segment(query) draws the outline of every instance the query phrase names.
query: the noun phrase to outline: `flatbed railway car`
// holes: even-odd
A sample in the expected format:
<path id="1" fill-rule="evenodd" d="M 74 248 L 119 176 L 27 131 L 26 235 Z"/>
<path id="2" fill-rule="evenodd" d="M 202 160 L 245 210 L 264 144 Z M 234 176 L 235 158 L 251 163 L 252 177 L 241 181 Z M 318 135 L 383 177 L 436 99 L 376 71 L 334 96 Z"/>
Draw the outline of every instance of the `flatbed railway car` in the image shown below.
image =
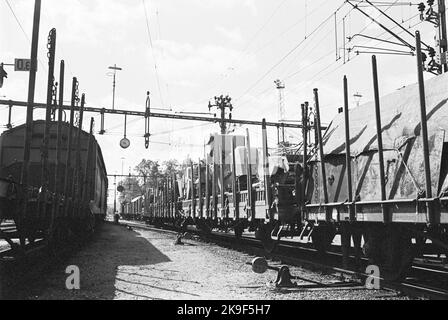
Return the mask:
<path id="1" fill-rule="evenodd" d="M 126 202 L 122 204 L 122 210 L 121 215 L 124 219 L 129 220 L 142 220 L 145 215 L 145 209 L 146 211 L 145 204 L 146 206 L 145 200 L 145 196 L 143 195 L 141 196 L 136 197 L 130 201 Z"/>
<path id="2" fill-rule="evenodd" d="M 344 114 L 339 114 L 327 129 L 322 139 L 323 155 L 319 157 L 317 137 L 316 142 L 303 156 L 275 157 L 269 155 L 267 147 L 267 130 L 263 125 L 263 149 L 253 151 L 248 136 L 243 143 L 236 143 L 237 137 L 225 136 L 226 145 L 231 147 L 224 152 L 224 161 L 213 156 L 191 164 L 186 172 L 188 179 L 169 178 L 159 193 L 155 196 L 149 221 L 156 220 L 160 223 L 177 221 L 177 224 L 194 224 L 206 231 L 216 228 L 224 230 L 233 229 L 237 237 L 246 230 L 255 232 L 255 236 L 262 241 L 267 251 L 275 249 L 275 242 L 286 236 L 294 236 L 310 240 L 319 251 L 326 252 L 338 235 L 343 254 L 346 260 L 353 240 L 355 253 L 358 258 L 364 256 L 380 268 L 383 278 L 394 280 L 403 277 L 409 269 L 414 257 L 427 253 L 448 254 L 448 143 L 446 133 L 448 126 L 448 75 L 445 74 L 426 81 L 426 95 L 432 196 L 428 197 L 425 192 L 425 173 L 418 90 L 417 85 L 406 87 L 380 99 L 381 108 L 386 198 L 381 200 L 378 149 L 374 104 L 371 103 L 349 110 L 349 130 L 352 197 L 350 202 L 348 187 L 345 119 Z M 169 195 L 186 181 L 190 191 L 175 197 Z M 219 148 L 214 155 L 223 153 Z"/>
<path id="3" fill-rule="evenodd" d="M 448 253 L 448 139 L 448 76 L 444 73 L 425 82 L 430 172 L 431 195 L 426 194 L 424 157 L 419 90 L 418 84 L 405 87 L 381 99 L 381 115 L 385 182 L 384 187 L 385 199 L 382 199 L 382 184 L 380 178 L 379 149 L 374 102 L 353 109 L 349 111 L 350 158 L 351 176 L 347 172 L 347 155 L 344 114 L 337 115 L 324 136 L 324 171 L 321 170 L 321 160 L 315 157 L 311 159 L 305 193 L 304 220 L 313 225 L 316 240 L 323 246 L 330 244 L 336 231 L 349 241 L 351 236 L 360 247 L 362 237 L 364 252 L 374 263 L 385 266 L 392 277 L 397 276 L 409 267 L 413 257 L 430 250 L 436 253 Z M 351 191 L 348 186 L 348 178 L 352 187 Z M 328 197 L 324 198 L 324 187 Z M 324 182 L 323 175 L 327 176 Z"/>
<path id="4" fill-rule="evenodd" d="M 289 157 L 267 156 L 267 149 L 260 150 L 250 147 L 249 137 L 225 135 L 215 135 L 213 141 L 223 142 L 213 145 L 208 158 L 197 163 L 192 162 L 184 168 L 183 180 L 172 177 L 163 182 L 160 191 L 155 195 L 152 213 L 154 219 L 160 222 L 177 221 L 177 224 L 195 224 L 200 228 L 206 231 L 216 228 L 223 230 L 233 229 L 238 237 L 247 229 L 255 231 L 258 238 L 264 241 L 267 247 L 272 247 L 271 234 L 274 230 L 279 230 L 281 224 L 300 225 L 297 202 L 294 191 L 296 186 L 296 171 L 297 166 L 289 161 L 298 161 L 300 157 L 294 156 Z M 178 197 L 172 194 L 179 189 L 184 191 Z M 216 159 L 218 154 L 223 154 L 223 159 Z M 269 185 L 267 193 L 265 184 Z"/>
<path id="5" fill-rule="evenodd" d="M 2 234 L 0 236 L 13 245 L 13 239 L 18 238 L 23 242 L 32 242 L 36 239 L 45 238 L 50 234 L 65 238 L 69 235 L 81 235 L 93 231 L 96 224 L 105 219 L 107 208 L 107 197 L 108 183 L 107 174 L 101 150 L 95 138 L 88 133 L 71 126 L 67 123 L 62 123 L 62 139 L 59 164 L 56 160 L 58 122 L 51 122 L 48 146 L 48 164 L 46 172 L 42 170 L 41 148 L 46 122 L 38 120 L 33 122 L 33 127 L 30 154 L 30 163 L 27 189 L 20 184 L 24 153 L 24 146 L 25 124 L 4 132 L 0 138 L 0 175 L 2 183 L 8 191 L 0 194 L 0 222 L 7 219 L 14 220 L 17 227 L 17 233 L 8 235 Z M 73 134 L 71 157 L 67 159 L 69 133 Z M 80 140 L 79 166 L 77 169 L 77 141 L 78 133 Z M 42 177 L 48 181 L 48 190 L 44 193 Z M 27 212 L 23 211 L 25 195 L 27 200 Z M 56 182 L 56 170 L 58 170 L 58 179 Z"/>

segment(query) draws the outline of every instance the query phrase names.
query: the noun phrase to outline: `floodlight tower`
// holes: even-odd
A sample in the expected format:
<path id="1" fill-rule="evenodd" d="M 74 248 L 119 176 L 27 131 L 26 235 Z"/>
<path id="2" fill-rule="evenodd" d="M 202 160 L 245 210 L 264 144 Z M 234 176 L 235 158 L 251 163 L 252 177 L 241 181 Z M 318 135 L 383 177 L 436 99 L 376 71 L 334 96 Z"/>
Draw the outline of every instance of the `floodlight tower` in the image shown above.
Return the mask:
<path id="1" fill-rule="evenodd" d="M 285 121 L 286 114 L 285 110 L 284 93 L 285 86 L 284 82 L 280 80 L 279 80 L 274 81 L 274 82 L 279 93 L 279 102 L 278 117 L 279 123 L 284 123 Z M 285 131 L 283 127 L 282 134 L 282 141 L 285 142 Z"/>
<path id="2" fill-rule="evenodd" d="M 285 122 L 285 112 L 284 95 L 285 83 L 280 80 L 279 80 L 274 81 L 274 82 L 278 91 L 279 91 L 279 122 Z"/>

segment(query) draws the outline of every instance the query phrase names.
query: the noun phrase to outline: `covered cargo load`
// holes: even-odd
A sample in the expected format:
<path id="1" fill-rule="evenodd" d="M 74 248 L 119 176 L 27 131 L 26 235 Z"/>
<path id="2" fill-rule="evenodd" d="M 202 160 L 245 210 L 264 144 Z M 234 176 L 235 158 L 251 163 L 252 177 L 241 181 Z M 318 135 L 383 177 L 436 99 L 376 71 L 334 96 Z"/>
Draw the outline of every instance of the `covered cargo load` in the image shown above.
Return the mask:
<path id="1" fill-rule="evenodd" d="M 420 114 L 420 101 L 418 83 L 400 89 L 380 99 L 385 172 L 386 178 L 386 190 L 388 199 L 415 199 L 424 193 L 425 187 L 425 179 Z M 374 101 L 349 110 L 350 126 L 350 142 L 352 165 L 353 193 L 360 201 L 381 200 L 377 134 Z M 444 193 L 448 185 L 446 180 L 447 168 L 447 157 L 448 103 L 448 75 L 444 74 L 433 78 L 425 82 L 429 147 L 433 196 L 438 196 Z M 347 200 L 345 160 L 345 129 L 344 114 L 339 114 L 329 126 L 323 138 L 326 170 L 328 181 L 329 202 L 343 202 Z M 324 200 L 320 191 L 320 199 L 315 199 L 316 190 L 322 190 L 322 184 L 318 162 L 314 160 L 311 178 L 312 182 L 308 191 L 308 197 L 314 203 L 320 203 Z M 318 182 L 313 179 L 318 177 Z"/>
<path id="2" fill-rule="evenodd" d="M 231 189 L 232 183 L 232 141 L 235 137 L 235 148 L 245 146 L 245 136 L 226 135 L 216 134 L 211 137 L 209 142 L 207 145 L 207 156 L 210 158 L 208 163 L 217 165 L 216 170 L 220 170 L 223 168 L 224 172 L 224 188 L 227 192 Z M 222 184 L 221 173 L 218 171 L 218 188 L 220 192 Z"/>
<path id="3" fill-rule="evenodd" d="M 235 155 L 236 175 L 237 177 L 246 176 L 247 174 L 248 152 L 247 147 L 241 146 L 243 147 L 237 147 L 235 151 Z M 258 150 L 257 148 L 251 148 L 251 169 L 252 175 L 256 175 L 257 173 L 259 163 Z"/>
<path id="4" fill-rule="evenodd" d="M 269 172 L 270 176 L 273 176 L 277 174 L 281 170 L 285 173 L 289 172 L 290 168 L 288 160 L 286 156 L 273 156 L 269 157 Z"/>

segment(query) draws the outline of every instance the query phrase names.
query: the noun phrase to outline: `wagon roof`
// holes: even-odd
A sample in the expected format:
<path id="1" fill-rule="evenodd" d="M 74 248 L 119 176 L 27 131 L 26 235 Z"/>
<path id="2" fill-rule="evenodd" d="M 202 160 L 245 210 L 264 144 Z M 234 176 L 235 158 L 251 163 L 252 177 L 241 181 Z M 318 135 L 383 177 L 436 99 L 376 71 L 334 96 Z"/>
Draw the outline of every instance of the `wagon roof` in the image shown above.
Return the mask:
<path id="1" fill-rule="evenodd" d="M 16 132 L 24 131 L 26 127 L 26 123 L 19 125 L 12 128 L 8 130 L 3 132 L 2 135 L 6 135 L 15 133 Z M 33 126 L 35 127 L 39 126 L 39 128 L 43 128 L 41 126 L 45 125 L 46 120 L 34 120 L 33 122 Z M 50 129 L 53 133 L 57 125 L 57 122 L 51 121 L 51 126 Z M 70 124 L 66 122 L 62 122 L 62 127 L 70 128 Z M 87 131 L 82 130 L 82 134 L 84 135 L 88 135 Z M 64 130 L 63 133 L 65 133 Z"/>
<path id="2" fill-rule="evenodd" d="M 21 125 L 17 126 L 2 133 L 1 136 L 5 136 L 11 134 L 13 134 L 17 132 L 24 131 L 26 127 L 26 123 Z M 105 175 L 107 176 L 107 171 L 103 156 L 102 151 L 94 135 L 94 141 L 97 143 L 98 147 L 98 155 L 103 166 Z M 45 124 L 45 120 L 34 120 L 34 125 L 43 125 Z M 70 127 L 70 124 L 66 122 L 62 122 L 62 126 L 68 128 Z M 83 136 L 87 136 L 90 134 L 82 129 L 82 134 Z M 52 128 L 56 127 L 57 122 L 51 122 Z"/>
<path id="3" fill-rule="evenodd" d="M 383 144 L 385 149 L 399 149 L 411 139 L 420 136 L 421 132 L 420 115 L 420 101 L 418 84 L 414 84 L 398 90 L 381 98 L 381 116 L 383 136 Z M 350 122 L 351 152 L 352 156 L 356 156 L 366 152 L 378 150 L 376 127 L 376 122 L 374 102 L 370 102 L 349 111 Z M 444 74 L 425 81 L 428 128 L 429 136 L 446 131 L 448 127 L 448 75 Z M 324 151 L 326 155 L 346 154 L 344 114 L 338 114 L 329 127 L 324 137 Z"/>

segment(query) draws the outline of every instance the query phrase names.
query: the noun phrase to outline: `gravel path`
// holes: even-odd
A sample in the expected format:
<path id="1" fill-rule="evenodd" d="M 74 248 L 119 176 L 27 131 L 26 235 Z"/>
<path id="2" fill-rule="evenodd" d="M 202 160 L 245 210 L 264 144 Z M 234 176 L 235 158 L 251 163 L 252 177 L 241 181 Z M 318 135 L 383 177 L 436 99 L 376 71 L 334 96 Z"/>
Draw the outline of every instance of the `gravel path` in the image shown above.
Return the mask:
<path id="1" fill-rule="evenodd" d="M 395 293 L 386 291 L 369 291 L 362 288 L 348 289 L 322 289 L 315 288 L 290 291 L 286 290 L 280 291 L 275 289 L 271 283 L 276 277 L 276 272 L 268 272 L 262 275 L 255 275 L 247 264 L 253 257 L 239 252 L 192 240 L 184 240 L 185 246 L 174 246 L 175 235 L 157 232 L 129 230 L 122 226 L 106 224 L 95 240 L 74 256 L 63 266 L 59 266 L 25 289 L 27 299 L 127 299 L 176 300 L 180 299 L 191 300 L 260 300 L 333 299 L 401 299 Z M 67 265 L 76 265 L 80 268 L 81 289 L 69 291 L 65 288 L 66 277 L 65 270 Z M 292 274 L 327 283 L 333 283 L 339 281 L 332 276 L 318 274 L 297 268 L 291 268 Z"/>

